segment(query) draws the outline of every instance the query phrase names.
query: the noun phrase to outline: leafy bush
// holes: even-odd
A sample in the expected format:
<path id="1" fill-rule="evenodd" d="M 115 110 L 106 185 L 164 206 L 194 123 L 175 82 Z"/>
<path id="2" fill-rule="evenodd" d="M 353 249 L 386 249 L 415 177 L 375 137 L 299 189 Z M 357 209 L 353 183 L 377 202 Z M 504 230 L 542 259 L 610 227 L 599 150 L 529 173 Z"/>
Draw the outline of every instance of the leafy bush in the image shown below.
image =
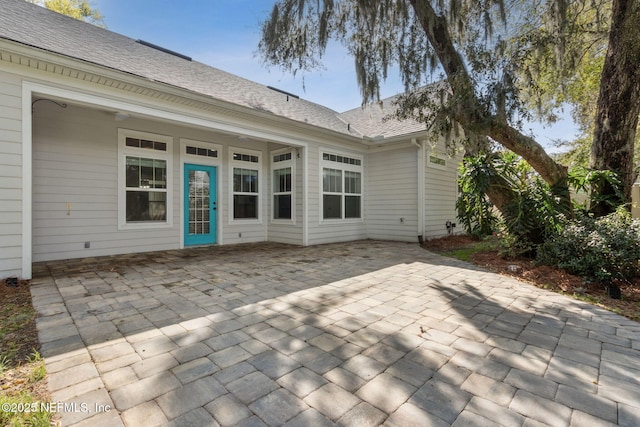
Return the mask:
<path id="1" fill-rule="evenodd" d="M 468 234 L 478 239 L 484 236 L 491 235 L 497 226 L 498 220 L 494 210 L 493 204 L 489 201 L 485 193 L 489 187 L 491 174 L 495 173 L 490 155 L 483 154 L 473 157 L 466 157 L 461 165 L 459 169 L 459 179 L 460 195 L 456 202 L 457 218 L 462 224 Z"/>
<path id="2" fill-rule="evenodd" d="M 640 220 L 634 220 L 625 209 L 621 208 L 614 213 L 595 219 L 586 215 L 579 219 L 571 221 L 558 233 L 550 238 L 538 248 L 537 260 L 539 263 L 556 266 L 564 269 L 571 273 L 606 284 L 619 280 L 628 280 L 638 274 L 638 263 L 640 259 Z"/>
<path id="3" fill-rule="evenodd" d="M 536 246 L 544 241 L 548 235 L 560 230 L 565 220 L 564 210 L 559 204 L 551 189 L 527 163 L 514 153 L 507 151 L 490 153 L 482 153 L 473 157 L 466 157 L 459 171 L 459 183 L 461 192 L 457 202 L 458 218 L 465 228 L 466 232 L 477 238 L 499 231 L 505 247 L 508 253 L 515 256 L 525 253 L 534 253 Z M 499 221 L 497 211 L 485 195 L 491 185 L 503 186 L 511 191 L 513 199 L 502 206 Z"/>
<path id="4" fill-rule="evenodd" d="M 622 192 L 623 183 L 615 172 L 608 170 L 595 170 L 578 166 L 569 170 L 568 183 L 575 191 L 590 195 L 590 200 L 586 201 L 582 204 L 574 203 L 574 207 L 577 212 L 589 212 L 589 205 L 593 206 L 599 204 L 607 206 L 613 210 L 616 209 L 624 203 L 625 198 Z M 603 196 L 598 193 L 597 189 L 606 185 L 610 186 L 614 191 L 614 195 L 608 194 Z"/>
<path id="5" fill-rule="evenodd" d="M 562 229 L 566 220 L 563 209 L 547 184 L 539 176 L 533 175 L 517 191 L 517 197 L 503 207 L 503 222 L 505 231 L 513 237 L 514 241 L 518 246 L 527 247 L 533 250 L 550 236 L 556 233 Z"/>

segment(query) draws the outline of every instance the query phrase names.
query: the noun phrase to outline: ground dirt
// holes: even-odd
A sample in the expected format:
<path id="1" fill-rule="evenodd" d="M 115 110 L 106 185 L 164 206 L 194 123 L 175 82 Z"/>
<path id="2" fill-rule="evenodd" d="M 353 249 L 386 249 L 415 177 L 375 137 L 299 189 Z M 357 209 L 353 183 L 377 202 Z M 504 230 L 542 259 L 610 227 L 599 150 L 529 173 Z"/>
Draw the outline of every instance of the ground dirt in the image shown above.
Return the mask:
<path id="1" fill-rule="evenodd" d="M 518 278 L 542 288 L 572 296 L 578 299 L 600 306 L 634 320 L 640 321 L 640 276 L 628 283 L 619 283 L 623 297 L 618 300 L 609 297 L 605 288 L 602 284 L 586 282 L 583 278 L 573 275 L 554 267 L 542 265 L 536 265 L 532 259 L 523 257 L 517 258 L 508 258 L 500 255 L 500 249 L 494 248 L 485 248 L 471 253 L 470 262 L 494 272 Z M 456 251 L 463 249 L 478 247 L 478 241 L 466 235 L 456 235 L 437 239 L 427 240 L 422 247 L 434 252 L 450 256 Z"/>
<path id="2" fill-rule="evenodd" d="M 50 402 L 50 395 L 47 388 L 46 377 L 42 360 L 38 353 L 40 346 L 35 321 L 35 312 L 32 305 L 29 281 L 18 281 L 17 285 L 7 285 L 8 281 L 2 280 L 0 284 L 0 398 L 1 402 L 18 401 L 23 403 L 34 402 Z M 12 425 L 30 425 L 28 419 L 17 416 L 8 423 Z"/>
<path id="3" fill-rule="evenodd" d="M 14 363 L 8 362 L 7 366 L 13 366 L 27 360 L 33 352 L 39 350 L 39 344 L 35 322 L 35 312 L 32 305 L 29 286 L 30 281 L 18 281 L 17 286 L 9 286 L 6 281 L 0 282 L 0 351 L 10 359 Z"/>

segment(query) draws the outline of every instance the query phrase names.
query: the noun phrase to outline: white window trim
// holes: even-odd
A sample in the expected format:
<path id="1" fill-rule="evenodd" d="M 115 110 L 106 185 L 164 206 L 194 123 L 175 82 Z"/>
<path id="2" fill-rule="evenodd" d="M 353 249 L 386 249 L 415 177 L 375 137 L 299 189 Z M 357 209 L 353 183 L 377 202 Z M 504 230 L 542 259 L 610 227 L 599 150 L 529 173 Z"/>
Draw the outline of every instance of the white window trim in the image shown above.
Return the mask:
<path id="1" fill-rule="evenodd" d="M 262 152 L 243 148 L 232 147 L 228 147 L 229 165 L 229 206 L 228 210 L 229 218 L 229 224 L 261 224 L 263 215 L 262 206 L 262 198 L 265 188 L 262 171 Z M 258 189 L 257 214 L 258 218 L 234 218 L 234 197 L 235 193 L 233 188 L 234 182 L 234 168 L 253 169 L 258 171 Z M 234 153 L 246 154 L 259 157 L 257 163 L 234 160 L 233 157 Z"/>
<path id="2" fill-rule="evenodd" d="M 270 194 L 271 196 L 269 205 L 270 209 L 270 221 L 275 224 L 296 225 L 296 169 L 295 165 L 296 161 L 296 153 L 295 149 L 289 148 L 275 150 L 270 152 L 270 161 L 271 165 L 270 172 Z M 276 170 L 286 168 L 291 168 L 291 219 L 274 219 L 274 197 L 276 194 L 273 181 L 273 173 Z M 285 154 L 287 153 L 291 153 L 291 159 L 274 163 L 273 158 L 276 155 Z M 278 193 L 282 195 L 286 193 Z"/>
<path id="3" fill-rule="evenodd" d="M 223 237 L 222 226 L 224 218 L 222 204 L 223 196 L 222 177 L 224 172 L 223 167 L 223 146 L 218 144 L 209 143 L 209 142 L 181 138 L 180 141 L 180 204 L 180 247 L 184 249 L 184 214 L 184 166 L 186 164 L 194 164 L 208 166 L 213 166 L 217 168 L 217 174 L 216 179 L 217 185 L 216 189 L 217 199 L 216 222 L 217 222 L 217 244 L 223 244 Z M 186 146 L 192 146 L 217 150 L 219 156 L 215 157 L 206 157 L 186 153 Z"/>
<path id="4" fill-rule="evenodd" d="M 364 156 L 352 153 L 331 149 L 321 147 L 319 153 L 319 224 L 326 224 L 364 223 L 364 199 L 365 195 L 364 168 L 365 164 L 364 160 Z M 342 218 L 336 218 L 324 219 L 324 205 L 323 172 L 324 168 L 342 170 L 342 192 L 340 193 L 342 197 L 341 210 Z M 360 218 L 344 218 L 345 208 L 345 171 L 359 172 L 361 177 L 360 200 Z M 355 165 L 327 160 L 322 159 L 324 153 L 329 154 L 333 154 L 360 160 L 361 165 Z M 325 194 L 339 194 L 329 192 Z"/>
<path id="5" fill-rule="evenodd" d="M 222 167 L 223 149 L 222 145 L 202 141 L 180 138 L 180 155 L 182 166 L 186 163 L 195 164 L 206 165 Z M 191 154 L 186 153 L 186 147 L 189 146 L 208 149 L 217 151 L 218 155 L 217 157 L 210 157 Z"/>
<path id="6" fill-rule="evenodd" d="M 118 177 L 117 181 L 118 187 L 118 230 L 133 230 L 160 229 L 171 228 L 173 225 L 173 164 L 172 160 L 173 156 L 173 137 L 169 136 L 119 128 L 118 131 Z M 163 222 L 146 222 L 126 223 L 126 182 L 125 178 L 126 168 L 126 155 L 138 156 L 162 160 L 166 161 L 167 169 L 167 179 L 166 198 L 167 200 L 166 211 L 167 220 Z M 168 144 L 166 152 L 132 147 L 126 147 L 126 137 L 152 140 Z"/>

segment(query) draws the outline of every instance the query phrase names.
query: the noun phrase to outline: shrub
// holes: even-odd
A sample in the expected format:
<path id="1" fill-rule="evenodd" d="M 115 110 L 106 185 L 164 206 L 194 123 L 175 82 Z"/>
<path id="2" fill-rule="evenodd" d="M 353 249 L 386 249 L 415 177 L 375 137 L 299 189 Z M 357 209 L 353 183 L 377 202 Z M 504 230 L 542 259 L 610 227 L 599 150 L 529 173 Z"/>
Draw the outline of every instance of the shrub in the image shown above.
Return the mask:
<path id="1" fill-rule="evenodd" d="M 616 212 L 597 219 L 587 216 L 569 222 L 566 227 L 539 247 L 537 258 L 539 263 L 557 266 L 577 275 L 606 284 L 619 280 L 629 280 L 638 274 L 638 262 L 640 258 L 640 220 L 634 220 L 626 210 L 622 208 Z"/>
<path id="2" fill-rule="evenodd" d="M 459 169 L 459 178 L 458 182 L 460 190 L 460 194 L 456 203 L 457 217 L 465 229 L 465 232 L 478 239 L 488 235 L 491 235 L 496 228 L 498 221 L 493 205 L 488 199 L 485 193 L 490 185 L 490 175 L 496 173 L 491 164 L 492 160 L 488 154 L 482 154 L 477 156 L 465 158 Z"/>

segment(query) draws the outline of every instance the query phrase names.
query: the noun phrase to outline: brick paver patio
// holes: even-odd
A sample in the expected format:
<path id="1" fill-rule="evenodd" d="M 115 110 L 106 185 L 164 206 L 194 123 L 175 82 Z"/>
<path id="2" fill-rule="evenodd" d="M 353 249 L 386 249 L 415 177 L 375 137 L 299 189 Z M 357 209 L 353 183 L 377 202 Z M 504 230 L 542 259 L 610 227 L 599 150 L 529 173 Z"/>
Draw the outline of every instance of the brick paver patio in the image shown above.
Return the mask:
<path id="1" fill-rule="evenodd" d="M 368 241 L 300 248 L 276 244 L 243 245 L 36 264 L 32 292 L 38 316 L 37 323 L 53 401 L 65 402 L 61 412 L 63 425 L 88 426 L 218 426 L 377 426 L 575 426 L 640 425 L 640 324 L 593 306 L 424 251 L 414 244 Z"/>

